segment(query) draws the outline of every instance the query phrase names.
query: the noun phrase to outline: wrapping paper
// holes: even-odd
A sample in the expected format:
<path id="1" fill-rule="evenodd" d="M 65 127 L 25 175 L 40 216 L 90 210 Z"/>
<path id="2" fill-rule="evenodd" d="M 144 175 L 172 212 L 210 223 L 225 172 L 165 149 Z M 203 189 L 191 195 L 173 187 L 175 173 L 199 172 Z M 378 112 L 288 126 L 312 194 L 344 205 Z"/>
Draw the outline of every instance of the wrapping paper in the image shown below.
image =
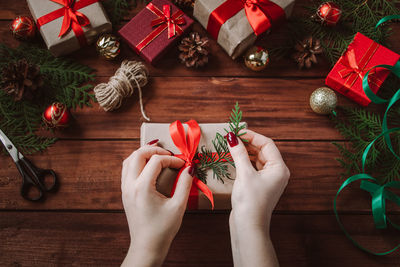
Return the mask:
<path id="1" fill-rule="evenodd" d="M 180 151 L 177 149 L 172 140 L 169 133 L 169 123 L 143 123 L 141 127 L 141 146 L 142 146 L 155 139 L 159 139 L 159 145 L 171 151 L 176 154 L 180 154 Z M 231 194 L 234 180 L 225 179 L 223 183 L 215 178 L 214 179 L 212 170 L 208 170 L 207 175 L 207 185 L 212 192 L 214 197 L 215 209 L 231 209 Z M 211 141 L 215 138 L 216 133 L 225 134 L 224 128 L 229 129 L 229 125 L 226 123 L 218 123 L 216 124 L 199 124 L 201 129 L 201 138 L 198 148 L 205 146 L 210 149 L 213 148 Z M 177 170 L 166 168 L 160 175 L 157 181 L 157 190 L 163 194 L 169 197 L 179 170 Z M 198 202 L 198 209 L 211 209 L 211 205 L 209 201 L 202 192 L 199 191 Z M 235 178 L 235 169 L 229 165 L 229 169 L 233 179 Z M 185 130 L 188 126 L 184 124 Z"/>
<path id="2" fill-rule="evenodd" d="M 131 48 L 149 63 L 154 64 L 167 52 L 169 48 L 173 46 L 180 38 L 183 34 L 188 31 L 193 23 L 193 20 L 183 13 L 184 24 L 177 25 L 183 30 L 182 34 L 177 33 L 174 37 L 168 39 L 168 29 L 165 30 L 160 34 L 150 41 L 151 42 L 140 51 L 137 46 L 159 26 L 152 26 L 152 21 L 158 18 L 156 15 L 146 7 L 142 10 L 123 27 L 120 29 L 119 33 L 124 40 L 128 43 Z M 163 12 L 163 5 L 169 5 L 171 9 L 171 15 L 180 10 L 168 0 L 153 0 L 151 3 Z"/>
<path id="3" fill-rule="evenodd" d="M 64 17 L 60 17 L 40 27 L 40 32 L 48 48 L 53 55 L 58 56 L 64 55 L 80 49 L 81 47 L 75 34 L 71 29 L 66 35 L 59 37 L 60 31 Z M 112 25 L 99 1 L 88 6 L 82 8 L 77 11 L 84 14 L 90 21 L 90 25 L 83 27 L 84 35 L 88 44 L 93 43 L 97 38 L 99 34 L 112 31 Z M 62 5 L 48 0 L 27 0 L 28 6 L 35 21 L 39 18 L 63 7 Z"/>
<path id="4" fill-rule="evenodd" d="M 372 40 L 360 33 L 357 33 L 352 42 L 344 53 L 339 59 L 328 75 L 325 82 L 327 86 L 328 86 L 352 100 L 363 106 L 367 106 L 371 102 L 365 94 L 362 85 L 362 78 L 369 69 L 376 65 L 383 64 L 394 66 L 400 58 L 400 55 L 397 54 L 383 46 L 378 44 Z M 375 93 L 377 93 L 380 87 L 389 74 L 389 71 L 381 68 L 376 68 L 369 76 L 369 83 L 371 90 Z"/>
<path id="5" fill-rule="evenodd" d="M 234 59 L 241 55 L 244 52 L 256 41 L 257 37 L 249 22 L 244 9 L 243 9 L 225 22 L 220 29 L 217 41 L 228 54 L 230 56 Z M 193 14 L 196 19 L 201 23 L 203 27 L 207 29 L 209 21 L 210 15 L 214 10 L 227 0 L 196 0 Z M 295 1 L 293 0 L 275 0 L 271 1 L 282 8 L 287 18 L 291 15 Z"/>

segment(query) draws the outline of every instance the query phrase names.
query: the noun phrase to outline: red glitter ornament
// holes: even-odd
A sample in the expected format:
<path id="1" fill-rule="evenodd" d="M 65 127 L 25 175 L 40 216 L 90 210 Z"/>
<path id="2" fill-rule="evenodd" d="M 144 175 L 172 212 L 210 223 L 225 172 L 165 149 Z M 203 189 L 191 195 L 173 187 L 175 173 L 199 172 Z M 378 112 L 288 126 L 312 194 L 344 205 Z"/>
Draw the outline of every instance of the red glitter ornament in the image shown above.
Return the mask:
<path id="1" fill-rule="evenodd" d="M 68 126 L 70 115 L 67 108 L 64 104 L 56 102 L 51 105 L 47 107 L 43 114 L 42 118 L 43 120 L 49 128 L 60 128 Z"/>
<path id="2" fill-rule="evenodd" d="M 319 6 L 316 15 L 317 16 L 313 16 L 324 25 L 329 26 L 335 26 L 338 22 L 340 19 L 342 12 L 342 11 L 338 5 L 332 2 L 325 2 Z"/>
<path id="3" fill-rule="evenodd" d="M 10 29 L 14 37 L 18 39 L 25 40 L 33 38 L 35 36 L 36 30 L 35 22 L 30 17 L 26 16 L 17 16 L 13 21 L 11 25 Z"/>

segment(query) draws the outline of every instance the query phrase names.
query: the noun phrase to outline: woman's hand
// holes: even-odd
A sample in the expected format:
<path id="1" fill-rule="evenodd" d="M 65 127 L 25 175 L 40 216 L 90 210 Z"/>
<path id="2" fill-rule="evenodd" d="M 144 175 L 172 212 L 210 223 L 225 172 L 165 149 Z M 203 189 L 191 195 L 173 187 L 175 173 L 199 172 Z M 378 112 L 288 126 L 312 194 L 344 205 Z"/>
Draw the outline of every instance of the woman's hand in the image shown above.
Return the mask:
<path id="1" fill-rule="evenodd" d="M 255 155 L 256 170 L 252 165 L 246 148 L 240 139 L 237 138 L 233 133 L 229 133 L 227 136 L 231 154 L 236 166 L 236 179 L 234 183 L 232 195 L 232 209 L 230 217 L 230 223 L 232 244 L 235 266 L 274 266 L 278 265 L 276 257 L 269 235 L 269 229 L 271 217 L 273 211 L 288 182 L 290 174 L 277 147 L 271 139 L 246 129 L 246 133 L 241 137 L 249 141 L 248 149 Z"/>
<path id="2" fill-rule="evenodd" d="M 160 266 L 165 258 L 171 243 L 181 225 L 186 206 L 193 178 L 189 173 L 193 174 L 193 168 L 189 167 L 183 171 L 177 184 L 173 197 L 167 198 L 156 190 L 156 180 L 163 169 L 168 167 L 173 168 L 180 168 L 184 166 L 184 161 L 176 157 L 171 156 L 170 152 L 151 143 L 144 146 L 132 153 L 123 163 L 121 185 L 123 205 L 125 210 L 131 237 L 131 245 L 122 266 Z"/>

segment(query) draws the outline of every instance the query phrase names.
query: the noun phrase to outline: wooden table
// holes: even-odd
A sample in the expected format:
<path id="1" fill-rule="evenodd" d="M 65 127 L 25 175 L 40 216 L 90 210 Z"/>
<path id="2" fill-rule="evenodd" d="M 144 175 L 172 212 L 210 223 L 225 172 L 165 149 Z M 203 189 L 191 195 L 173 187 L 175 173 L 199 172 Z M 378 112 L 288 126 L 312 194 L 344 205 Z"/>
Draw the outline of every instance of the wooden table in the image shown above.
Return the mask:
<path id="1" fill-rule="evenodd" d="M 206 68 L 198 70 L 187 69 L 178 62 L 176 49 L 169 53 L 157 68 L 150 67 L 151 79 L 144 91 L 145 108 L 152 121 L 169 123 L 177 119 L 184 121 L 193 118 L 201 122 L 225 122 L 234 103 L 238 100 L 250 128 L 274 139 L 291 171 L 291 180 L 277 207 L 272 219 L 271 234 L 282 266 L 400 266 L 398 254 L 382 257 L 374 257 L 359 251 L 342 233 L 332 213 L 332 201 L 341 181 L 339 177 L 341 170 L 335 159 L 339 154 L 332 141 L 345 142 L 327 117 L 315 115 L 309 108 L 309 97 L 312 91 L 324 84 L 324 79 L 331 67 L 323 59 L 316 68 L 300 71 L 289 58 L 274 62 L 265 71 L 257 73 L 246 69 L 240 60 L 232 61 L 212 39 L 210 63 Z M 0 155 L 0 266 L 50 266 L 67 265 L 116 266 L 121 263 L 129 245 L 128 228 L 121 202 L 120 183 L 122 160 L 139 146 L 141 118 L 137 95 L 125 101 L 122 108 L 115 112 L 105 113 L 98 105 L 72 111 L 77 122 L 73 127 L 56 133 L 61 139 L 49 149 L 31 157 L 36 165 L 57 170 L 62 185 L 58 193 L 50 196 L 44 203 L 30 203 L 19 197 L 20 177 L 10 157 Z M 229 211 L 187 212 L 182 227 L 171 248 L 164 266 L 232 266 L 228 223 Z M 376 250 L 393 247 L 400 235 L 396 232 L 374 230 L 369 208 L 370 197 L 355 187 L 343 194 L 339 202 L 341 217 L 350 233 L 363 244 Z M 125 45 L 120 59 L 111 63 L 99 59 L 93 46 L 73 53 L 70 57 L 97 69 L 97 82 L 105 82 L 113 74 L 123 59 L 139 59 Z M 30 13 L 23 0 L 0 0 L 0 40 L 14 47 L 19 43 L 11 37 L 8 27 L 11 20 L 17 15 Z M 285 38 L 285 28 L 268 36 L 267 41 L 275 42 Z M 339 105 L 352 105 L 346 98 L 339 96 Z M 394 38 L 394 50 L 400 53 L 399 38 Z M 144 5 L 140 4 L 126 19 L 136 14 Z M 197 23 L 193 28 L 204 34 L 204 30 Z"/>

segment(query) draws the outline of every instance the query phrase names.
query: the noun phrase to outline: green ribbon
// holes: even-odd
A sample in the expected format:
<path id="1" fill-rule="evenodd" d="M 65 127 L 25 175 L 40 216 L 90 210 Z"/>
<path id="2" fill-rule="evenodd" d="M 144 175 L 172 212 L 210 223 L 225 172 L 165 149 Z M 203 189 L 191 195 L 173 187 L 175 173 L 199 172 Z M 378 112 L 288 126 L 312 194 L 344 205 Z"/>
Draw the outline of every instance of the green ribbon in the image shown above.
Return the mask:
<path id="1" fill-rule="evenodd" d="M 388 70 L 399 78 L 400 78 L 400 60 L 394 66 L 388 65 L 378 65 L 371 68 L 365 75 L 362 82 L 363 89 L 366 95 L 373 103 L 380 104 L 388 104 L 384 115 L 382 125 L 382 133 L 373 140 L 365 149 L 362 156 L 362 173 L 354 175 L 347 179 L 340 187 L 335 196 L 333 206 L 335 215 L 340 227 L 347 237 L 355 246 L 364 251 L 374 255 L 386 255 L 391 253 L 400 248 L 400 244 L 399 244 L 390 250 L 382 252 L 374 252 L 362 246 L 352 238 L 345 228 L 340 219 L 337 210 L 337 199 L 342 190 L 353 182 L 361 181 L 360 187 L 361 189 L 370 193 L 372 197 L 371 206 L 374 222 L 377 229 L 386 229 L 389 221 L 389 224 L 400 231 L 400 226 L 392 222 L 386 215 L 386 200 L 389 200 L 400 206 L 400 197 L 388 190 L 389 188 L 400 189 L 400 181 L 395 181 L 389 182 L 383 185 L 380 185 L 377 180 L 365 172 L 367 157 L 370 150 L 378 139 L 383 137 L 387 146 L 393 155 L 400 161 L 400 156 L 394 151 L 390 137 L 391 133 L 400 131 L 400 127 L 388 129 L 387 116 L 390 109 L 396 102 L 400 100 L 400 89 L 389 99 L 384 99 L 376 95 L 370 88 L 368 81 L 368 77 L 371 70 L 377 68 L 383 68 Z M 393 15 L 382 18 L 377 24 L 376 28 L 384 22 L 394 19 L 400 19 L 400 15 Z"/>

